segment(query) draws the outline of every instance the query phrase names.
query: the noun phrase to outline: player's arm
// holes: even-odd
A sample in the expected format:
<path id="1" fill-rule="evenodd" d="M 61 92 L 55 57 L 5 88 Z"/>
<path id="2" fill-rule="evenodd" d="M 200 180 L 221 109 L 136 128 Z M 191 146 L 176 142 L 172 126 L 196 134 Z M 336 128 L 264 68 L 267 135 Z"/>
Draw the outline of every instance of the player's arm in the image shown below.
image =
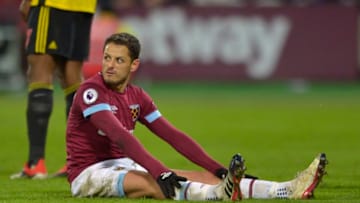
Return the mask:
<path id="1" fill-rule="evenodd" d="M 174 186 L 175 187 L 181 188 L 179 181 L 186 181 L 186 178 L 178 176 L 153 157 L 141 144 L 136 137 L 131 134 L 113 114 L 111 111 L 103 111 L 99 111 L 95 113 L 90 116 L 90 122 L 96 127 L 105 133 L 106 135 L 112 142 L 117 144 L 124 152 L 126 154 L 136 162 L 145 167 L 158 183 L 166 198 L 170 198 L 175 196 Z"/>
<path id="2" fill-rule="evenodd" d="M 220 178 L 228 171 L 220 164 L 209 156 L 201 146 L 194 140 L 183 132 L 174 127 L 169 121 L 162 116 L 157 117 L 159 118 L 145 125 L 155 134 L 164 140 L 168 143 L 175 149 L 184 156 L 191 161 L 207 170 L 215 175 Z"/>
<path id="3" fill-rule="evenodd" d="M 113 114 L 111 111 L 100 111 L 95 113 L 90 116 L 90 121 L 95 127 L 99 129 L 106 134 L 106 135 L 112 142 L 117 144 L 128 156 L 138 163 L 142 165 L 149 170 L 149 171 L 154 177 L 158 177 L 161 173 L 169 170 L 161 163 L 148 153 L 140 143 L 135 136 L 131 135 L 131 134 L 121 123 Z"/>

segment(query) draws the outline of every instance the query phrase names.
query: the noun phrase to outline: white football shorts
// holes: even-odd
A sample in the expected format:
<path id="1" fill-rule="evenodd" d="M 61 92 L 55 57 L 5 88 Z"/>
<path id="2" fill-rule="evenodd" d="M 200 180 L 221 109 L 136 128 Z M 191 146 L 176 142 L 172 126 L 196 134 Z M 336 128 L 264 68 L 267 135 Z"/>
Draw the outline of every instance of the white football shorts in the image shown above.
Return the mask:
<path id="1" fill-rule="evenodd" d="M 125 174 L 130 170 L 135 170 L 147 172 L 147 170 L 129 158 L 121 158 L 119 159 L 113 159 L 100 162 L 92 165 L 88 167 L 84 170 L 72 181 L 71 186 L 71 191 L 73 196 L 80 197 L 95 197 L 93 196 L 102 197 L 126 197 L 123 188 L 123 183 Z"/>

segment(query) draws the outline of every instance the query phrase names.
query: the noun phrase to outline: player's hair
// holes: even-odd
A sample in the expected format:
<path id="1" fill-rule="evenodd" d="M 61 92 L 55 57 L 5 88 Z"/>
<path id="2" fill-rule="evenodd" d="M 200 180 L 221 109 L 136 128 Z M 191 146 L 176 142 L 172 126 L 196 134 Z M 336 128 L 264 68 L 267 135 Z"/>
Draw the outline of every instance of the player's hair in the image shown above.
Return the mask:
<path id="1" fill-rule="evenodd" d="M 113 43 L 117 45 L 122 45 L 127 47 L 129 51 L 131 60 L 137 59 L 139 58 L 140 50 L 141 47 L 138 39 L 134 36 L 128 33 L 123 33 L 117 33 L 113 34 L 106 39 L 105 42 L 103 49 L 104 50 L 107 44 L 108 45 L 109 43 Z"/>

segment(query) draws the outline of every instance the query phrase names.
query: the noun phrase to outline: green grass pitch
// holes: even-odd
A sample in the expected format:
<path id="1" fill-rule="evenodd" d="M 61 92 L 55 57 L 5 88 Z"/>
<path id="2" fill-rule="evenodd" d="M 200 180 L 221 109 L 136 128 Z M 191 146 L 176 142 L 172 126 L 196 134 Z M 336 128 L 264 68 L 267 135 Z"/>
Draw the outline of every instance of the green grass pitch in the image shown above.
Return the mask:
<path id="1" fill-rule="evenodd" d="M 160 110 L 174 125 L 186 132 L 201 144 L 207 152 L 220 162 L 227 165 L 232 155 L 239 152 L 245 157 L 249 173 L 256 175 L 263 179 L 283 181 L 293 178 L 297 172 L 305 168 L 319 152 L 325 152 L 329 160 L 328 173 L 320 184 L 311 202 L 360 202 L 360 84 L 311 84 L 307 86 L 294 86 L 286 84 L 220 84 L 193 84 L 144 84 L 144 88 L 151 94 Z M 25 125 L 26 92 L 18 93 L 0 93 L 0 124 L 1 128 L 0 159 L 0 202 L 158 202 L 150 199 L 137 200 L 89 198 L 81 199 L 71 197 L 68 183 L 64 178 L 43 180 L 9 180 L 9 175 L 20 170 L 27 157 L 28 149 Z M 54 172 L 64 164 L 65 158 L 65 126 L 64 103 L 61 91 L 56 89 L 54 108 L 49 127 L 46 154 L 46 161 L 49 172 Z M 157 138 L 152 135 L 142 126 L 138 124 L 135 134 L 152 153 L 171 168 L 202 170 L 183 158 Z M 245 200 L 245 202 L 283 202 L 284 200 Z M 293 201 L 285 200 L 287 202 L 302 202 L 301 200 Z"/>

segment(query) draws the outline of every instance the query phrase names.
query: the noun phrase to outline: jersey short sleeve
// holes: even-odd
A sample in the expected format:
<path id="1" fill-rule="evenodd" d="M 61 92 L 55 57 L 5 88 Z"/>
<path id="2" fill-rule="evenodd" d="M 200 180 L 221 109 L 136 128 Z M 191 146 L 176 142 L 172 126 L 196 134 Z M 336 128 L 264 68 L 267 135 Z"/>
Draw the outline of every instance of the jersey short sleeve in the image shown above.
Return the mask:
<path id="1" fill-rule="evenodd" d="M 142 110 L 139 119 L 140 122 L 144 124 L 149 124 L 153 122 L 162 116 L 160 112 L 154 102 L 152 98 L 142 89 L 140 89 L 140 92 L 142 100 Z"/>
<path id="2" fill-rule="evenodd" d="M 98 84 L 90 83 L 89 83 L 82 85 L 82 87 L 75 93 L 77 94 L 75 103 L 77 104 L 81 111 L 84 118 L 87 118 L 93 114 L 100 111 L 111 111 L 111 108 L 109 103 L 109 99 L 110 97 L 106 89 Z"/>

